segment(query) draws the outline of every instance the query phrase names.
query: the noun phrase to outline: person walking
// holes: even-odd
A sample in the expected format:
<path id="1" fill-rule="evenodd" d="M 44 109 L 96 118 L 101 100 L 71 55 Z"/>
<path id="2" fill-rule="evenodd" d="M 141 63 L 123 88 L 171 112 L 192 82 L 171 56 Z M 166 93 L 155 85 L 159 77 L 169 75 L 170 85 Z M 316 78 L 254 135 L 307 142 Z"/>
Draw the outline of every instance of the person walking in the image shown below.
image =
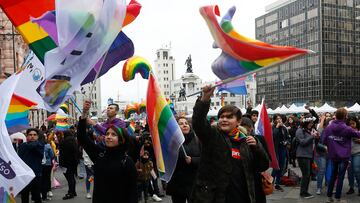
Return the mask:
<path id="1" fill-rule="evenodd" d="M 55 155 L 51 146 L 48 142 L 47 139 L 43 139 L 44 144 L 45 142 L 44 149 L 44 157 L 42 161 L 42 169 L 43 167 L 42 174 L 42 186 L 41 190 L 42 198 L 43 201 L 50 200 L 51 200 L 51 197 L 47 195 L 51 190 L 51 179 L 52 163 L 55 158 Z"/>

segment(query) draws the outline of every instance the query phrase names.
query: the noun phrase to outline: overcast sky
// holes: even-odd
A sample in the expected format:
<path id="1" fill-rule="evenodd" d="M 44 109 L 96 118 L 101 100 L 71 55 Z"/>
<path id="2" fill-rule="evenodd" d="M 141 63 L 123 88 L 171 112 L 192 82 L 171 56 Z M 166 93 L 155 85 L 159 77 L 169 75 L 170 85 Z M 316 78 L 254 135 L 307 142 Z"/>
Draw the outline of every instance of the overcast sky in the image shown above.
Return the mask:
<path id="1" fill-rule="evenodd" d="M 185 61 L 190 53 L 192 57 L 193 71 L 204 81 L 215 80 L 216 76 L 211 72 L 211 64 L 220 54 L 221 50 L 212 48 L 213 39 L 205 22 L 199 12 L 199 7 L 207 5 L 219 5 L 221 17 L 231 6 L 235 5 L 237 9 L 232 22 L 236 30 L 243 35 L 253 38 L 255 38 L 255 18 L 265 14 L 265 6 L 277 0 L 170 0 L 138 0 L 142 5 L 141 12 L 135 21 L 123 29 L 123 30 L 134 43 L 135 49 L 135 55 L 145 57 L 153 66 L 156 55 L 156 50 L 170 43 L 171 41 L 172 54 L 175 58 L 176 78 L 180 78 L 186 71 Z M 119 95 L 121 100 L 133 101 L 137 102 L 146 97 L 147 82 L 138 74 L 133 81 L 125 82 L 122 79 L 122 70 L 123 62 L 120 62 L 117 66 L 113 68 L 105 75 L 101 79 L 101 88 L 102 106 L 105 106 L 109 97 L 117 99 Z"/>

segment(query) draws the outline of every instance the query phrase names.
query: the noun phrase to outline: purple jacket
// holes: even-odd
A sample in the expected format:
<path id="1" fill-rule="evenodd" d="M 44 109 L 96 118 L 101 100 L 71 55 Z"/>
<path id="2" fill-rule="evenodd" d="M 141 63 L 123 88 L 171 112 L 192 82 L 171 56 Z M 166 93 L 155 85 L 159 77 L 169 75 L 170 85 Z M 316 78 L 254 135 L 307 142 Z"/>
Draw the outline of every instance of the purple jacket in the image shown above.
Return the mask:
<path id="1" fill-rule="evenodd" d="M 324 142 L 327 146 L 328 150 L 328 157 L 333 160 L 342 161 L 346 161 L 347 159 L 348 161 L 351 156 L 351 143 L 352 137 L 355 137 L 360 138 L 360 132 L 353 129 L 345 124 L 345 121 L 341 120 L 335 120 L 331 122 L 331 123 L 324 131 Z"/>
<path id="2" fill-rule="evenodd" d="M 101 134 L 99 135 L 105 135 L 106 131 L 106 130 L 110 125 L 114 125 L 118 127 L 125 128 L 126 128 L 126 124 L 123 120 L 118 118 L 114 118 L 111 122 L 109 119 L 105 122 L 101 124 L 97 124 L 93 127 Z"/>

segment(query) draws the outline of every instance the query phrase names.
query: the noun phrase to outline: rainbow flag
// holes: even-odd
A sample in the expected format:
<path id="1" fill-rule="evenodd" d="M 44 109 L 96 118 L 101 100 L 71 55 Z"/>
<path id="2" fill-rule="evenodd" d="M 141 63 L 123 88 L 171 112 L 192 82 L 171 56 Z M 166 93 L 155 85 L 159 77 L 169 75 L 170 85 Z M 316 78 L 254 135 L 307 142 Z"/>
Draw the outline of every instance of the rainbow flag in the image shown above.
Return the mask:
<path id="1" fill-rule="evenodd" d="M 69 129 L 70 127 L 70 125 L 68 123 L 68 116 L 66 115 L 56 114 L 55 121 L 56 119 L 56 124 L 55 129 L 59 131 L 65 131 Z"/>
<path id="2" fill-rule="evenodd" d="M 149 79 L 147 95 L 147 102 L 146 107 L 148 119 L 148 122 L 152 139 L 158 170 L 160 174 L 160 178 L 168 182 L 170 180 L 173 173 L 175 169 L 178 157 L 178 152 L 180 147 L 185 140 L 181 130 L 175 119 L 171 110 L 165 98 L 162 94 L 160 89 L 153 74 L 150 74 Z"/>
<path id="3" fill-rule="evenodd" d="M 135 129 L 136 124 L 135 123 L 134 121 L 131 121 L 127 129 L 128 135 L 130 136 L 134 135 Z"/>
<path id="4" fill-rule="evenodd" d="M 13 195 L 14 194 L 10 194 L 6 191 L 5 191 L 4 187 L 0 187 L 0 203 L 16 203 L 16 201 Z"/>
<path id="5" fill-rule="evenodd" d="M 32 107 L 37 105 L 37 103 L 35 103 L 29 100 L 15 94 L 13 94 L 8 111 L 6 115 L 5 121 L 9 134 L 12 134 L 26 129 L 29 128 L 29 124 L 28 115 L 29 111 Z"/>
<path id="6" fill-rule="evenodd" d="M 217 92 L 222 91 L 224 90 L 234 94 L 243 95 L 247 95 L 247 91 L 245 81 L 246 77 L 241 77 L 231 82 L 224 84 L 222 84 L 217 87 Z"/>
<path id="7" fill-rule="evenodd" d="M 245 73 L 280 63 L 295 57 L 311 53 L 312 51 L 289 46 L 276 46 L 242 36 L 235 30 L 231 22 L 233 16 L 236 10 L 235 7 L 230 8 L 219 24 L 217 20 L 216 16 L 220 16 L 219 8 L 216 6 L 205 6 L 200 8 L 200 12 L 208 26 L 215 43 L 215 48 L 220 48 L 223 52 L 212 65 L 213 72 L 222 80 L 244 74 Z"/>
<path id="8" fill-rule="evenodd" d="M 275 151 L 273 140 L 272 132 L 272 128 L 269 117 L 268 116 L 266 106 L 264 99 L 263 98 L 261 106 L 261 110 L 259 113 L 258 119 L 256 123 L 255 124 L 255 133 L 258 135 L 264 136 L 265 141 L 267 145 L 271 158 L 271 161 L 270 166 L 274 169 L 279 169 L 279 166 Z"/>
<path id="9" fill-rule="evenodd" d="M 55 18 L 55 0 L 0 0 L 0 7 L 6 14 L 16 28 L 23 37 L 25 41 L 41 62 L 44 64 L 45 53 L 57 47 L 58 47 L 58 41 Z M 99 77 L 106 73 L 112 67 L 120 61 L 128 58 L 132 56 L 134 52 L 134 46 L 131 40 L 122 32 L 120 32 L 110 48 L 103 65 L 103 67 L 100 72 Z M 135 0 L 131 0 L 126 9 L 126 15 L 123 24 L 125 26 L 133 22 L 139 14 L 142 6 Z M 101 63 L 104 60 L 101 58 L 81 84 L 85 84 L 93 81 Z"/>

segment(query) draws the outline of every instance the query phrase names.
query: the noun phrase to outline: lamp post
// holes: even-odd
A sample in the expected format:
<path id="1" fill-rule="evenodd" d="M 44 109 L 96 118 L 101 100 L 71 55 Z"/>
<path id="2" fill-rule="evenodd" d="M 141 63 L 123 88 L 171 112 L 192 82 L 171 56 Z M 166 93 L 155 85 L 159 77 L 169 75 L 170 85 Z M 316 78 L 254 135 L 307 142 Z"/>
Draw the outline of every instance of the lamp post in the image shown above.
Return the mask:
<path id="1" fill-rule="evenodd" d="M 341 81 L 340 81 L 334 85 L 330 92 L 330 95 L 333 96 L 334 100 L 333 106 L 335 106 L 335 102 L 336 98 L 334 98 L 338 95 L 336 93 L 335 95 L 335 90 L 338 90 L 335 88 L 342 84 L 344 83 Z"/>

